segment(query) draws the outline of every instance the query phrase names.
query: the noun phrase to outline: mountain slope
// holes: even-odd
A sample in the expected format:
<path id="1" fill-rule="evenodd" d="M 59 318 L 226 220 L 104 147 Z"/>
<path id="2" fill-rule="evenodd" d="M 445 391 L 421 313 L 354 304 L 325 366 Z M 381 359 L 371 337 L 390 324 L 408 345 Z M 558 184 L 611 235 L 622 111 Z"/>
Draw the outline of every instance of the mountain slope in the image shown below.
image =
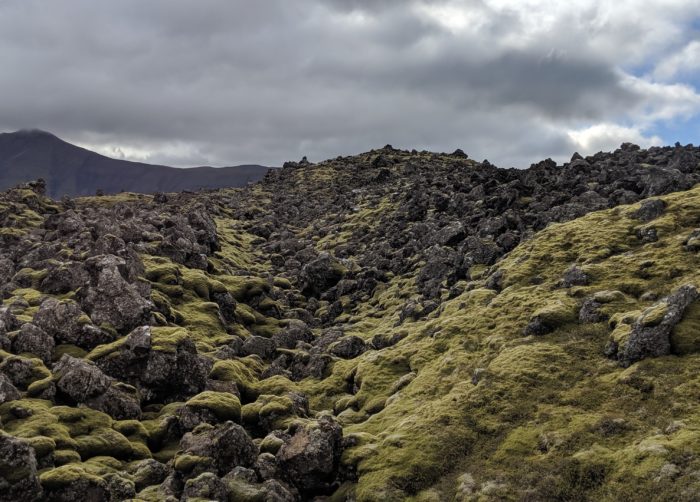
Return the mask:
<path id="1" fill-rule="evenodd" d="M 242 186 L 263 176 L 268 168 L 254 165 L 219 168 L 203 167 L 183 169 L 112 159 L 67 143 L 52 135 L 42 131 L 31 130 L 0 134 L 0 189 L 6 189 L 20 183 L 42 178 L 47 182 L 50 196 L 55 198 L 65 195 L 93 195 L 98 189 L 108 193 L 117 193 L 122 191 L 148 193 Z"/>
<path id="2" fill-rule="evenodd" d="M 176 500 L 195 498 L 222 500 L 624 500 L 694 500 L 700 488 L 699 356 L 700 346 L 699 258 L 700 148 L 686 147 L 641 149 L 627 144 L 615 152 L 575 159 L 561 167 L 547 160 L 525 171 L 503 170 L 454 154 L 381 150 L 316 164 L 288 163 L 251 187 L 155 197 L 131 194 L 49 201 L 35 184 L 8 191 L 0 199 L 3 300 L 0 317 L 0 478 L 8 498 L 63 500 L 88 492 L 96 499 Z"/>

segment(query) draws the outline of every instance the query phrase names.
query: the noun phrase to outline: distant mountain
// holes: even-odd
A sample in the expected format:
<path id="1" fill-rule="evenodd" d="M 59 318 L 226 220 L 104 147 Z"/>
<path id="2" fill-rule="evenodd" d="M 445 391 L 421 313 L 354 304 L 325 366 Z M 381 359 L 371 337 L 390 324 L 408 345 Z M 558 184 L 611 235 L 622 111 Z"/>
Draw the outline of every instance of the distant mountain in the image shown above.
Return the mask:
<path id="1" fill-rule="evenodd" d="M 173 192 L 206 188 L 239 187 L 262 178 L 269 168 L 258 165 L 246 165 L 218 168 L 209 167 L 179 168 L 113 159 L 66 142 L 48 132 L 37 130 L 23 130 L 12 133 L 0 133 L 0 191 L 26 181 L 42 178 L 47 182 L 48 195 L 55 198 L 65 195 L 94 195 L 98 188 L 106 193 L 117 193 L 123 191 L 148 193 L 159 192 Z"/>

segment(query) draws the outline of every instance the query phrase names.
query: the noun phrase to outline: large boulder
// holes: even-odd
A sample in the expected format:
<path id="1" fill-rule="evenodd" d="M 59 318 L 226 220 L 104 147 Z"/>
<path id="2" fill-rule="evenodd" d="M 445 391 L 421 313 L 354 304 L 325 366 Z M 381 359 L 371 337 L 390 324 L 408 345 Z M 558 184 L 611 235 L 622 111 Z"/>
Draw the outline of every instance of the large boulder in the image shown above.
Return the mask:
<path id="1" fill-rule="evenodd" d="M 231 421 L 229 421 L 215 427 L 207 426 L 201 426 L 183 436 L 180 442 L 182 453 L 179 458 L 175 458 L 175 468 L 181 467 L 185 459 L 201 459 L 197 463 L 202 472 L 213 472 L 219 476 L 223 476 L 237 466 L 250 467 L 255 463 L 258 455 L 258 449 L 243 427 Z"/>
<path id="2" fill-rule="evenodd" d="M 87 259 L 85 264 L 90 277 L 90 285 L 80 291 L 81 306 L 90 315 L 92 322 L 98 325 L 106 324 L 121 332 L 130 330 L 140 325 L 149 323 L 154 305 L 149 299 L 143 297 L 135 286 L 127 282 L 124 277 L 128 275 L 125 259 L 112 255 L 101 255 Z"/>
<path id="3" fill-rule="evenodd" d="M 106 375 L 95 365 L 87 361 L 64 354 L 54 367 L 53 371 L 57 389 L 61 394 L 69 398 L 76 403 L 83 403 L 90 399 L 103 394 L 107 391 L 111 384 L 111 379 Z"/>
<path id="4" fill-rule="evenodd" d="M 37 472 L 37 463 L 34 449 L 23 441 L 0 431 L 0 502 L 13 502 L 20 501 L 31 502 L 40 498 L 42 491 Z"/>
<path id="5" fill-rule="evenodd" d="M 10 401 L 17 400 L 21 398 L 21 394 L 13 384 L 9 377 L 3 373 L 0 373 L 0 404 Z"/>
<path id="6" fill-rule="evenodd" d="M 324 292 L 337 284 L 347 273 L 347 269 L 337 260 L 327 253 L 322 253 L 318 258 L 306 264 L 301 270 L 302 288 L 302 293 L 308 296 L 313 296 L 318 297 Z"/>
<path id="7" fill-rule="evenodd" d="M 116 349 L 95 358 L 96 364 L 107 374 L 121 381 L 135 386 L 140 390 L 142 399 L 149 402 L 163 398 L 173 399 L 180 398 L 184 399 L 204 390 L 210 367 L 209 361 L 198 353 L 186 330 L 174 328 L 153 328 L 149 326 L 142 326 L 133 330 Z M 154 346 L 152 330 L 160 330 L 162 344 Z"/>
<path id="8" fill-rule="evenodd" d="M 32 322 L 54 338 L 57 343 L 72 344 L 88 350 L 100 345 L 113 341 L 113 335 L 106 331 L 99 328 L 91 323 L 89 317 L 83 313 L 79 305 L 74 300 L 64 300 L 60 301 L 54 298 L 47 298 L 41 305 Z"/>
<path id="9" fill-rule="evenodd" d="M 694 285 L 684 285 L 643 312 L 633 323 L 625 336 L 612 339 L 607 349 L 608 354 L 617 358 L 620 364 L 626 367 L 644 358 L 667 355 L 671 353 L 671 334 L 675 326 L 682 320 L 684 312 L 691 303 L 698 299 L 700 295 Z"/>
<path id="10" fill-rule="evenodd" d="M 304 495 L 309 496 L 328 492 L 337 475 L 337 471 L 342 449 L 342 428 L 332 417 L 324 416 L 317 421 L 299 428 L 279 450 L 276 456 L 281 472 L 285 472 L 289 482 L 295 485 Z"/>
<path id="11" fill-rule="evenodd" d="M 19 332 L 15 337 L 12 343 L 12 351 L 18 354 L 25 353 L 32 354 L 40 358 L 45 364 L 51 361 L 55 345 L 54 339 L 42 329 L 34 324 L 30 323 L 24 323 Z"/>

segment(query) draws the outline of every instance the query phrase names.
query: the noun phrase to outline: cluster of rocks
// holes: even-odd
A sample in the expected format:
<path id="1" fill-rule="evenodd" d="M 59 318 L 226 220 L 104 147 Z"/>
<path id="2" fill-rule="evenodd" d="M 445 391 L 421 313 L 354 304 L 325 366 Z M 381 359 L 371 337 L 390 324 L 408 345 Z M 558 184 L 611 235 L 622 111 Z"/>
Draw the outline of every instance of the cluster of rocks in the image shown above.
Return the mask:
<path id="1" fill-rule="evenodd" d="M 405 278 L 410 291 L 396 308 L 398 324 L 419 319 L 439 309 L 443 299 L 459 294 L 462 281 L 479 276 L 527 237 L 551 223 L 574 219 L 588 212 L 688 188 L 700 180 L 700 149 L 680 146 L 642 150 L 628 143 L 617 150 L 584 158 L 578 155 L 562 166 L 547 159 L 526 170 L 506 169 L 472 161 L 461 151 L 446 155 L 385 149 L 314 165 L 305 160 L 271 172 L 259 185 L 246 190 L 50 201 L 40 181 L 0 194 L 0 413 L 0 426 L 14 432 L 24 419 L 42 423 L 41 433 L 0 433 L 0 500 L 66 500 L 82 496 L 96 500 L 124 500 L 138 495 L 156 500 L 304 500 L 329 495 L 353 475 L 338 468 L 344 445 L 342 429 L 329 412 L 310 409 L 306 395 L 283 389 L 276 395 L 259 395 L 237 375 L 221 379 L 221 367 L 247 357 L 261 368 L 254 378 L 279 382 L 326 378 L 334 362 L 387 348 L 401 341 L 406 332 L 392 332 L 367 340 L 344 333 L 342 320 L 368 304 L 378 287 L 395 277 Z M 155 257 L 206 278 L 224 271 L 231 276 L 253 275 L 224 256 L 215 218 L 229 218 L 232 231 L 243 230 L 257 237 L 251 244 L 261 251 L 264 286 L 236 296 L 223 285 L 194 284 L 190 293 L 215 310 L 226 338 L 204 351 L 186 333 L 187 322 L 163 299 L 182 297 L 185 281 L 177 273 L 149 276 L 145 264 Z M 623 364 L 666 352 L 670 331 L 698 292 L 685 287 L 631 323 L 625 346 L 610 346 L 609 353 Z M 526 334 L 546 334 L 561 316 L 576 316 L 567 305 L 555 306 L 533 317 Z M 587 322 L 601 322 L 600 297 L 587 300 L 578 315 Z M 565 289 L 588 283 L 585 271 L 572 266 L 557 286 Z M 664 212 L 663 202 L 649 200 L 634 217 L 647 223 Z M 122 464 L 107 471 L 91 471 L 113 448 Z M 269 317 L 275 329 L 238 336 L 250 326 Z M 93 428 L 74 425 L 91 413 L 99 414 Z M 485 285 L 498 290 L 501 276 L 494 272 Z M 684 246 L 700 248 L 698 235 L 690 235 Z M 58 426 L 75 432 L 56 441 Z M 68 408 L 84 414 L 61 418 Z"/>
<path id="2" fill-rule="evenodd" d="M 350 300 L 345 311 L 366 300 L 378 283 L 386 281 L 389 274 L 415 277 L 418 292 L 424 300 L 440 301 L 460 279 L 465 279 L 491 265 L 522 240 L 551 223 L 572 220 L 587 213 L 675 191 L 688 189 L 700 180 L 700 148 L 690 146 L 656 147 L 645 150 L 631 144 L 623 144 L 617 151 L 584 157 L 575 153 L 570 162 L 560 165 L 548 159 L 525 169 L 500 169 L 487 162 L 472 162 L 460 150 L 450 155 L 398 150 L 389 147 L 357 156 L 340 158 L 319 164 L 287 163 L 283 169 L 270 172 L 260 184 L 268 203 L 261 204 L 256 191 L 225 202 L 236 211 L 237 218 L 249 221 L 248 230 L 263 239 L 262 248 L 269 253 L 276 272 L 291 277 L 305 294 L 333 303 L 344 297 Z M 652 219 L 660 209 L 655 202 L 641 209 L 640 219 Z M 328 311 L 325 321 L 329 322 L 343 310 L 338 305 Z M 332 253 L 323 253 L 323 241 Z M 364 210 L 368 218 L 360 218 Z"/>
<path id="3" fill-rule="evenodd" d="M 177 443 L 181 452 L 167 464 L 149 458 L 130 464 L 129 471 L 115 476 L 91 475 L 85 464 L 67 464 L 53 453 L 56 447 L 40 448 L 29 438 L 0 434 L 0 500 L 67 500 L 85 496 L 91 500 L 125 500 L 144 490 L 159 500 L 192 499 L 224 500 L 252 497 L 259 500 L 292 501 L 332 492 L 338 481 L 338 463 L 342 449 L 342 429 L 331 417 L 309 418 L 308 404 L 302 395 L 294 395 L 295 414 L 304 420 L 279 430 L 270 423 L 261 429 L 250 430 L 241 426 L 240 394 L 235 381 L 221 381 L 209 376 L 214 362 L 254 354 L 267 362 L 277 361 L 276 349 L 317 340 L 303 321 L 294 322 L 272 338 L 235 336 L 214 355 L 199 353 L 192 339 L 178 335 L 176 325 L 162 326 L 174 316 L 154 301 L 141 256 L 145 254 L 163 257 L 190 269 L 212 270 L 210 259 L 220 248 L 217 231 L 208 204 L 190 193 L 166 197 L 127 197 L 124 201 L 46 200 L 42 182 L 22 186 L 0 195 L 0 223 L 4 229 L 0 260 L 1 290 L 5 300 L 0 310 L 0 402 L 1 426 L 13 426 L 37 413 L 22 403 L 30 397 L 57 407 L 85 408 L 102 413 L 100 435 L 107 443 L 97 451 L 119 456 L 119 449 L 130 443 L 107 423 L 132 423 L 152 417 L 152 407 L 174 402 L 185 403 L 161 419 L 158 434 L 149 437 L 146 445 L 152 452 Z M 211 300 L 220 307 L 222 322 L 231 326 L 237 322 L 236 303 L 226 289 L 211 293 Z M 134 447 L 121 455 L 129 460 L 151 456 Z M 91 441 L 79 435 L 68 439 L 70 448 Z M 78 449 L 84 462 L 96 452 Z M 154 342 L 157 329 L 164 330 L 158 343 Z M 297 373 L 298 379 L 313 372 L 309 369 Z M 46 411 L 49 421 L 61 419 Z M 39 471 L 49 473 L 39 480 Z"/>

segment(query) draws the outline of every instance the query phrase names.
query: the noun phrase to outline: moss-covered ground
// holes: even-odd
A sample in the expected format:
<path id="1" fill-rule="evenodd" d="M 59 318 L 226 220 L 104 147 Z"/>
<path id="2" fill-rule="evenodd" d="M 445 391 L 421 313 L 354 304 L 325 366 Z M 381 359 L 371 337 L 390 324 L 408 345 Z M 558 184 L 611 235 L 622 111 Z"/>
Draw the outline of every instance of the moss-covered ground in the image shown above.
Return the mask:
<path id="1" fill-rule="evenodd" d="M 103 484 L 106 474 L 118 472 L 130 481 L 129 464 L 147 458 L 173 462 L 176 470 L 187 469 L 193 459 L 178 454 L 178 442 L 165 442 L 167 420 L 185 407 L 210 412 L 219 420 L 234 420 L 254 430 L 264 427 L 283 429 L 301 420 L 288 393 L 297 391 L 308 396 L 311 415 L 332 413 L 343 427 L 347 446 L 340 461 L 348 479 L 333 498 L 369 501 L 518 500 L 697 500 L 700 482 L 700 305 L 693 304 L 671 335 L 672 355 L 642 360 L 625 369 L 603 353 L 611 337 L 626 337 L 628 322 L 643 313 L 649 324 L 664 313 L 656 301 L 685 283 L 700 286 L 700 258 L 686 239 L 700 224 L 700 188 L 665 196 L 666 208 L 662 215 L 646 224 L 632 217 L 638 206 L 622 206 L 550 226 L 525 241 L 494 266 L 474 268 L 464 290 L 421 319 L 400 321 L 401 306 L 418 295 L 412 274 L 390 276 L 364 301 L 346 308 L 333 327 L 366 340 L 395 337 L 396 343 L 380 350 L 370 349 L 354 359 L 334 358 L 325 378 L 293 381 L 280 374 L 263 379 L 268 363 L 258 356 L 220 357 L 217 351 L 235 337 L 272 336 L 288 325 L 274 305 L 279 292 L 300 287 L 288 278 L 274 276 L 269 256 L 259 249 L 257 237 L 222 208 L 216 223 L 221 249 L 209 257 L 207 270 L 195 269 L 143 251 L 144 277 L 152 288 L 151 298 L 158 310 L 152 349 L 168 353 L 185 337 L 194 341 L 198 352 L 212 358 L 210 381 L 235 384 L 240 396 L 208 389 L 183 401 L 150 406 L 139 420 L 117 420 L 87 407 L 59 406 L 40 397 L 52 374 L 39 359 L 0 351 L 0 365 L 14 358 L 27 358 L 32 369 L 20 387 L 24 398 L 0 405 L 0 423 L 5 432 L 27 440 L 41 457 L 53 455 L 55 467 L 40 470 L 42 485 L 52 488 L 83 477 Z M 395 209 L 387 196 L 365 201 L 347 218 L 326 217 L 336 231 L 316 239 L 317 250 L 334 252 L 356 233 L 371 232 L 376 218 Z M 17 319 L 30 320 L 43 296 L 35 289 L 42 272 L 25 269 L 27 287 L 16 289 L 5 303 L 19 304 Z M 578 319 L 579 306 L 592 297 L 609 320 L 585 324 Z M 56 351 L 97 359 L 118 350 L 123 338 L 88 352 L 69 346 Z M 562 288 L 559 281 L 574 264 L 589 277 L 587 285 Z M 84 199 L 81 204 L 124 203 L 141 197 L 129 195 Z M 315 183 L 334 180 L 326 169 L 298 171 Z M 536 318 L 547 326 L 548 334 L 526 336 L 526 328 Z M 658 240 L 649 243 L 639 238 L 641 228 L 654 227 Z M 255 438 L 266 452 L 280 447 L 271 439 Z M 229 292 L 236 307 L 222 307 L 216 299 Z M 488 288 L 489 278 L 502 273 L 499 290 Z M 253 188 L 262 206 L 271 200 L 262 189 Z M 297 229 L 300 237 L 318 234 L 310 227 Z M 27 212 L 25 226 L 37 219 Z"/>

